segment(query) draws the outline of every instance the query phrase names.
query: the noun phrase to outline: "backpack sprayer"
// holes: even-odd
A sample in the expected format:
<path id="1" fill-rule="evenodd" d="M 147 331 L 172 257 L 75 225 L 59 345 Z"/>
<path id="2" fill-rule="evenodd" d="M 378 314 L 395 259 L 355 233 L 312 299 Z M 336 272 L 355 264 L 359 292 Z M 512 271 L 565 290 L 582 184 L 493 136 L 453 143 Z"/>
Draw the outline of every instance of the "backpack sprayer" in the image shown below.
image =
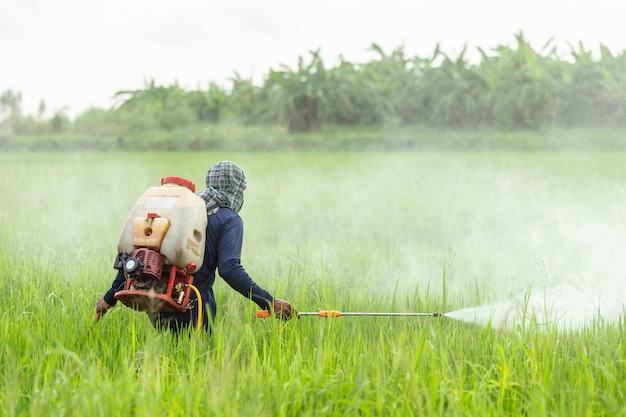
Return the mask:
<path id="1" fill-rule="evenodd" d="M 145 191 L 131 212 L 122 231 L 118 245 L 118 253 L 114 267 L 123 272 L 126 282 L 124 289 L 115 293 L 115 298 L 126 306 L 138 311 L 151 312 L 171 312 L 180 313 L 188 311 L 192 306 L 190 299 L 191 289 L 196 293 L 198 309 L 198 329 L 202 321 L 202 304 L 199 291 L 193 285 L 193 274 L 202 266 L 204 255 L 207 220 L 205 201 L 195 195 L 195 185 L 192 181 L 178 177 L 168 176 L 161 179 L 161 187 L 151 187 Z"/>

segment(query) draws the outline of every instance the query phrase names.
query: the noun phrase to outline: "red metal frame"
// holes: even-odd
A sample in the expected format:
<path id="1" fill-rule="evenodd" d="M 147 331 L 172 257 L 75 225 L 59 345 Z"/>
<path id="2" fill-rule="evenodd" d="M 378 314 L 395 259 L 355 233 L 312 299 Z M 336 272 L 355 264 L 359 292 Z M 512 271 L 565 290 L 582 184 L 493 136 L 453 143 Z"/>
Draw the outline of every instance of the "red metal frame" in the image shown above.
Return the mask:
<path id="1" fill-rule="evenodd" d="M 167 289 L 165 293 L 159 294 L 152 291 L 139 290 L 133 289 L 133 284 L 131 280 L 127 280 L 124 289 L 115 294 L 115 298 L 125 305 L 138 311 L 159 312 L 186 312 L 189 308 L 189 301 L 191 290 L 190 286 L 193 284 L 193 275 L 188 274 L 187 270 L 175 266 L 171 266 L 167 284 Z M 183 284 L 183 298 L 180 304 L 175 301 L 172 295 L 175 286 L 180 283 Z"/>

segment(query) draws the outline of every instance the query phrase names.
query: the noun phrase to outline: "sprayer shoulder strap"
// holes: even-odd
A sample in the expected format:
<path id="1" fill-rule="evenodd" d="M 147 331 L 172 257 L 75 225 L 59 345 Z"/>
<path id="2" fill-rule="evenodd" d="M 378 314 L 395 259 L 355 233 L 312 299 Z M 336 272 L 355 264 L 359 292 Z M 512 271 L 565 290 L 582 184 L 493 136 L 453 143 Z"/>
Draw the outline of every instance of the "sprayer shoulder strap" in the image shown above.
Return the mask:
<path id="1" fill-rule="evenodd" d="M 220 208 L 224 207 L 228 207 L 226 205 L 218 203 L 217 203 L 207 208 L 207 215 L 209 216 L 217 212 Z"/>

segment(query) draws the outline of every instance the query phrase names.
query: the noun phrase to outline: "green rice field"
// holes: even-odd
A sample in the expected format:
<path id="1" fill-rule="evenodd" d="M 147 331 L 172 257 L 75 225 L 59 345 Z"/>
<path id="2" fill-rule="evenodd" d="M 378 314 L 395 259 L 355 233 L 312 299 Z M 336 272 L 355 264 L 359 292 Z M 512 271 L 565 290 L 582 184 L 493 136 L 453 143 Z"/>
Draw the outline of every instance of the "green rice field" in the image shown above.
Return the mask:
<path id="1" fill-rule="evenodd" d="M 343 152 L 147 152 L 1 153 L 0 165 L 0 416 L 316 416 L 626 416 L 626 363 L 624 302 L 626 295 L 626 161 L 624 152 L 586 151 L 481 151 Z M 241 215 L 245 225 L 243 265 L 259 284 L 304 312 L 332 309 L 347 312 L 442 312 L 444 317 L 305 317 L 287 322 L 255 318 L 256 307 L 218 279 L 215 286 L 219 312 L 212 335 L 190 333 L 179 338 L 154 330 L 145 315 L 119 305 L 93 326 L 96 299 L 110 287 L 117 241 L 126 217 L 140 195 L 167 174 L 190 178 L 201 190 L 207 168 L 221 159 L 231 159 L 246 169 L 248 185 Z"/>

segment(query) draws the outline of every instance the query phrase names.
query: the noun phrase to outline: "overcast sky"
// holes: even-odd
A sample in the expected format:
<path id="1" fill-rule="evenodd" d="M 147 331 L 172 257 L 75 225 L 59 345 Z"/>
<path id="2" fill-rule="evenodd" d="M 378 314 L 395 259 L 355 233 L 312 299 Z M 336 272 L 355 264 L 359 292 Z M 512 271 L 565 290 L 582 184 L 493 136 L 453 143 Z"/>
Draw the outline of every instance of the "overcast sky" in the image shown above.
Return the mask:
<path id="1" fill-rule="evenodd" d="M 378 43 L 387 53 L 403 45 L 406 56 L 429 56 L 438 42 L 445 53 L 455 56 L 467 45 L 470 53 L 479 46 L 487 49 L 503 44 L 514 46 L 514 34 L 521 31 L 536 50 L 552 39 L 564 56 L 571 50 L 567 45 L 582 42 L 589 49 L 596 51 L 601 43 L 617 53 L 626 50 L 626 28 L 619 0 L 430 0 L 318 0 L 314 1 L 282 0 L 105 0 L 1 0 L 0 5 L 0 93 L 10 89 L 23 94 L 23 111 L 35 114 L 40 100 L 45 101 L 49 113 L 65 107 L 71 117 L 91 106 L 107 108 L 113 104 L 112 97 L 116 91 L 143 88 L 145 80 L 154 79 L 159 86 L 177 82 L 186 89 L 206 88 L 211 80 L 224 87 L 236 71 L 243 77 L 260 80 L 272 69 L 284 64 L 294 68 L 300 55 L 308 59 L 309 51 L 319 49 L 327 67 L 335 66 L 340 55 L 353 62 L 368 62 L 377 56 L 368 49 L 372 43 Z"/>

